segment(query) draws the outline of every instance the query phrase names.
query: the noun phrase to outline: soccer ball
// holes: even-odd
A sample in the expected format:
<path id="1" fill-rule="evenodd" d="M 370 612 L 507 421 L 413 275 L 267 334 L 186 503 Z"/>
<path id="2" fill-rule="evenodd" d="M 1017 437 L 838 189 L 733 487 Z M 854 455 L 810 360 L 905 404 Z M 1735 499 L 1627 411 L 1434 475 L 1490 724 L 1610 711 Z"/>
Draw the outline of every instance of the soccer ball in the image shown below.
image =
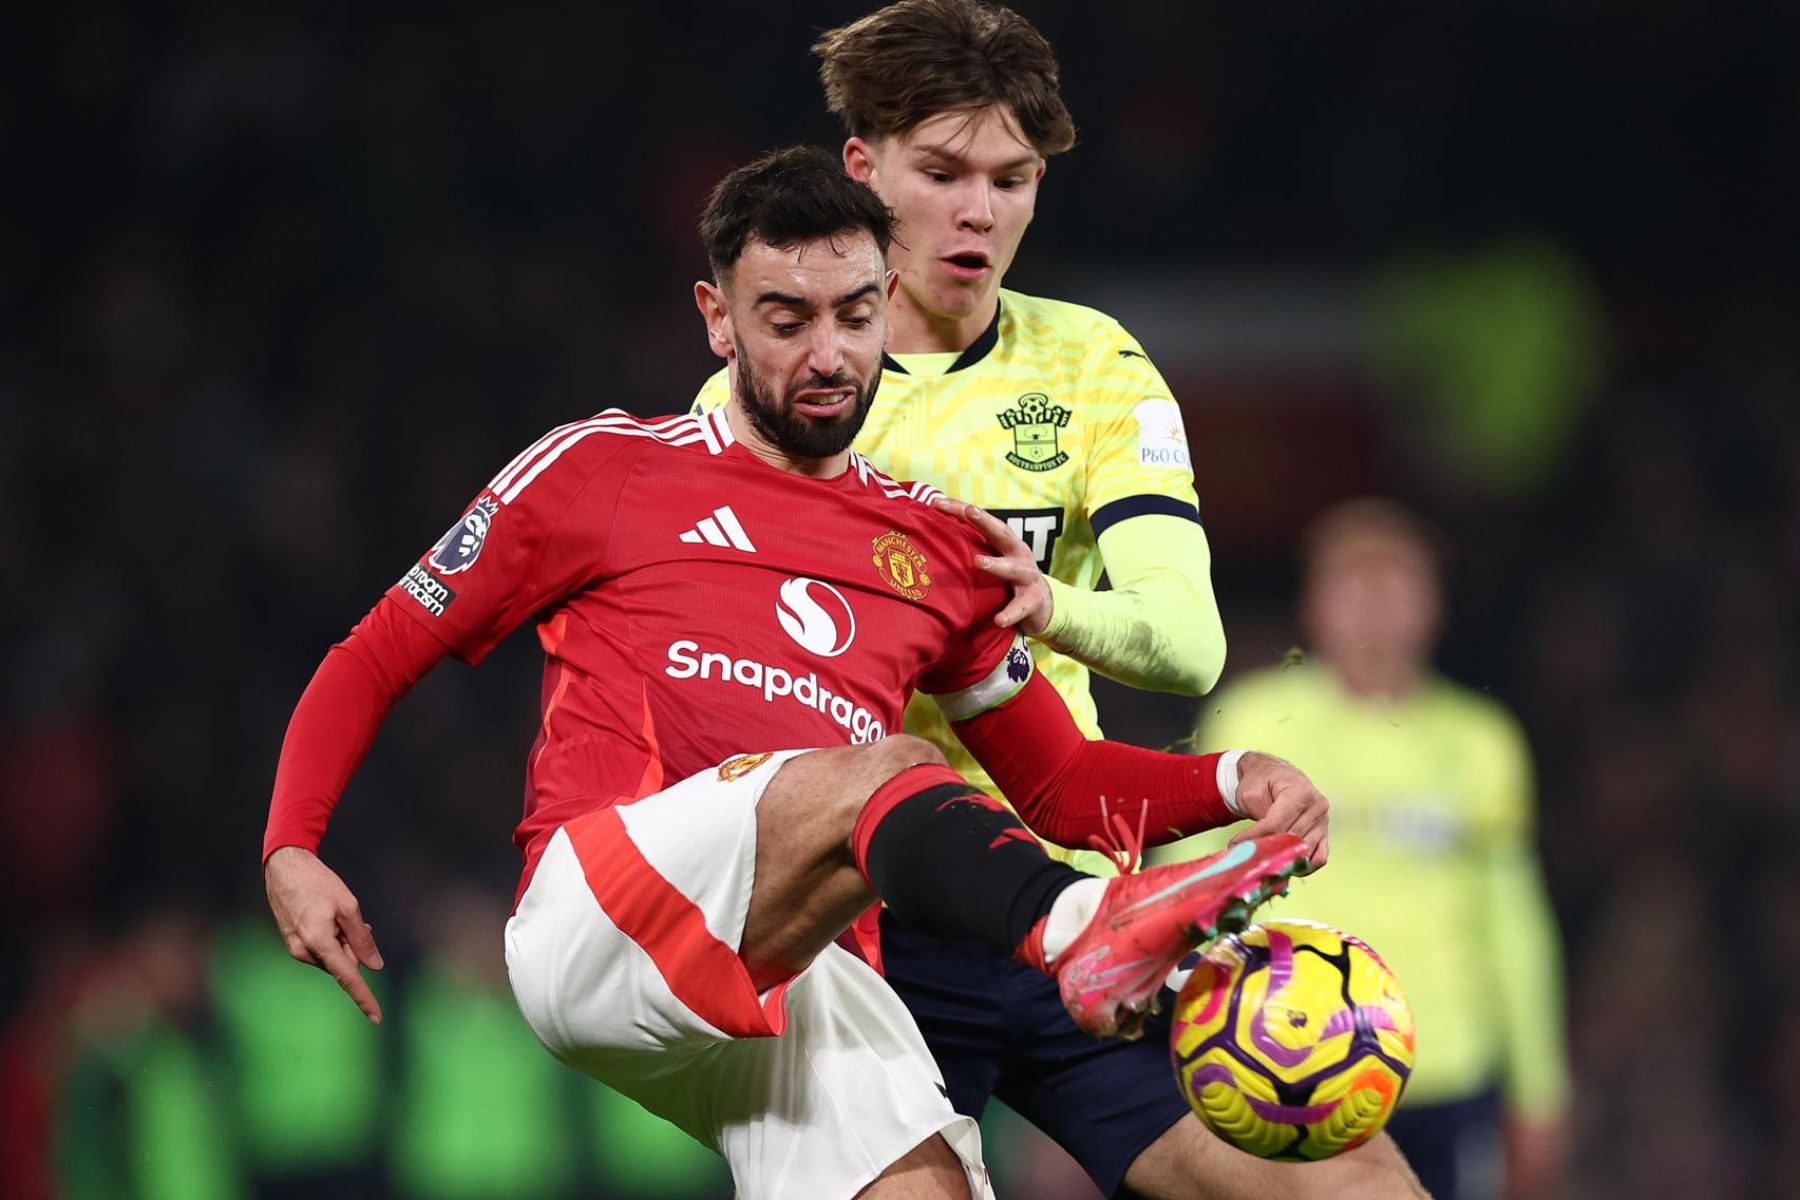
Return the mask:
<path id="1" fill-rule="evenodd" d="M 1180 1087 L 1202 1122 L 1231 1145 L 1266 1159 L 1323 1160 L 1363 1142 L 1383 1128 L 1398 1102 L 1414 1061 L 1415 1023 L 1397 981 L 1380 957 L 1364 943 L 1321 922 L 1285 919 L 1269 921 L 1220 940 L 1206 952 L 1180 992 L 1173 1011 L 1170 1046 Z"/>

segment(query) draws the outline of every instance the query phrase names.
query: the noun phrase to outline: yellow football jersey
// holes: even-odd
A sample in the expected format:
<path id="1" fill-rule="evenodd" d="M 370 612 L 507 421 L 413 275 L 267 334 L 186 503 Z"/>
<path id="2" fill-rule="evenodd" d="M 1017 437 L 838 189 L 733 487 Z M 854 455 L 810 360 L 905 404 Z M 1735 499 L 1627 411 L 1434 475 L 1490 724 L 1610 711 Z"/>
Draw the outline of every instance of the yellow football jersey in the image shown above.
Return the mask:
<path id="1" fill-rule="evenodd" d="M 855 447 L 894 479 L 927 482 L 1005 519 L 1031 549 L 1046 574 L 1074 587 L 1092 589 L 1104 570 L 1096 539 L 1108 527 L 1132 516 L 1158 514 L 1198 520 L 1191 464 L 1179 405 L 1138 342 L 1110 317 L 1088 307 L 1001 290 L 997 318 L 977 341 L 959 355 L 912 355 L 887 358 L 881 385 Z M 1085 734 L 1100 736 L 1087 667 L 1038 643 L 1032 643 L 1038 670 L 1056 686 Z M 928 738 L 944 750 L 952 766 L 977 785 L 994 792 L 992 781 L 961 745 L 933 704 L 917 696 L 907 711 L 906 731 Z M 702 388 L 694 410 L 715 408 L 730 399 L 727 373 L 722 369 Z"/>

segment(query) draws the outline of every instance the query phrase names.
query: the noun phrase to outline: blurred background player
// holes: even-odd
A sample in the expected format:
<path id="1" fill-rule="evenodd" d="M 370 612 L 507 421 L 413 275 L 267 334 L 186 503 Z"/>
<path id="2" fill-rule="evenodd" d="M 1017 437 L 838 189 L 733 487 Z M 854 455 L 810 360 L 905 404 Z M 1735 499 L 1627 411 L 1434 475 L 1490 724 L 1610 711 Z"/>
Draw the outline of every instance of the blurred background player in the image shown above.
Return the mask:
<path id="1" fill-rule="evenodd" d="M 1318 919 L 1354 932 L 1382 954 L 1406 988 L 1418 1022 L 1419 1061 L 1390 1131 L 1438 1200 L 1500 1196 L 1502 1132 L 1506 1191 L 1516 1198 L 1549 1194 L 1567 1151 L 1568 1083 L 1560 947 L 1532 843 L 1534 800 L 1530 751 L 1516 722 L 1497 702 L 1435 674 L 1430 660 L 1444 614 L 1433 538 L 1410 513 L 1383 501 L 1361 499 L 1333 509 L 1318 519 L 1305 542 L 1305 579 L 1299 615 L 1309 654 L 1303 663 L 1249 675 L 1204 704 L 1196 745 L 1255 744 L 1303 763 L 1333 801 L 1331 867 L 1283 905 L 1280 915 Z M 1209 851 L 1229 834 L 1220 831 L 1159 851 L 1161 857 Z"/>
<path id="2" fill-rule="evenodd" d="M 969 514 L 997 548 L 989 569 L 1019 590 L 1001 617 L 1035 639 L 1034 658 L 1090 738 L 1100 737 L 1089 670 L 1141 688 L 1199 695 L 1216 683 L 1226 654 L 1179 405 L 1139 343 L 1114 320 L 1095 310 L 1001 287 L 1032 217 L 1048 157 L 1069 149 L 1076 139 L 1051 46 L 1024 18 L 1005 8 L 962 0 L 905 0 L 821 36 L 816 45 L 828 107 L 846 124 L 845 169 L 876 189 L 900 220 L 888 264 L 899 273 L 880 394 L 856 447 L 894 478 L 926 481 L 987 511 Z M 1268 1165 L 1232 1150 L 1202 1130 L 1171 1081 L 1164 1018 L 1136 1045 L 1097 1042 L 1074 1027 L 1052 988 L 1014 961 L 923 936 L 884 913 L 880 930 L 884 971 L 920 1023 L 960 1111 L 978 1117 L 993 1094 L 1058 1141 L 1108 1195 L 1124 1187 L 1151 1196 L 1281 1195 L 1318 1187 L 1321 1194 L 1410 1194 L 1403 1166 L 1385 1140 L 1337 1165 L 1301 1168 Z M 1001 794 L 929 703 L 914 701 L 905 727 L 933 741 L 971 782 Z M 719 407 L 730 397 L 727 371 L 703 387 L 695 411 Z M 1104 569 L 1112 590 L 1094 591 Z"/>

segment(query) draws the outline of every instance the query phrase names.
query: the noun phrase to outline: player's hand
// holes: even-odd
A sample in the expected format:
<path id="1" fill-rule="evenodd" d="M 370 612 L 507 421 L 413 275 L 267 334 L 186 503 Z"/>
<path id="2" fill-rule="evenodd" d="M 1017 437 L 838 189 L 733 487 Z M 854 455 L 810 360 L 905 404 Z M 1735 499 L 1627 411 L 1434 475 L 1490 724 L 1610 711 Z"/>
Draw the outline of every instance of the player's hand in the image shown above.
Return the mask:
<path id="1" fill-rule="evenodd" d="M 308 850 L 290 845 L 274 851 L 264 866 L 265 884 L 270 906 L 290 954 L 297 960 L 318 967 L 330 974 L 373 1024 L 381 1024 L 380 1005 L 358 969 L 359 964 L 378 971 L 384 965 L 370 926 L 363 919 L 358 902 L 339 876 Z"/>
<path id="2" fill-rule="evenodd" d="M 1306 843 L 1310 873 L 1326 863 L 1329 850 L 1328 802 L 1303 772 L 1281 758 L 1250 751 L 1239 759 L 1238 803 L 1242 813 L 1254 823 L 1231 838 L 1230 844 L 1278 832 L 1293 833 Z"/>
<path id="3" fill-rule="evenodd" d="M 1037 637 L 1048 627 L 1053 611 L 1054 599 L 1049 586 L 1028 547 L 1009 525 L 976 506 L 947 496 L 933 502 L 939 510 L 964 521 L 983 534 L 995 552 L 992 556 L 977 556 L 975 562 L 978 567 L 1010 584 L 1013 589 L 1013 597 L 996 616 L 995 623 L 1002 628 L 1018 627 L 1020 632 L 1029 637 Z"/>

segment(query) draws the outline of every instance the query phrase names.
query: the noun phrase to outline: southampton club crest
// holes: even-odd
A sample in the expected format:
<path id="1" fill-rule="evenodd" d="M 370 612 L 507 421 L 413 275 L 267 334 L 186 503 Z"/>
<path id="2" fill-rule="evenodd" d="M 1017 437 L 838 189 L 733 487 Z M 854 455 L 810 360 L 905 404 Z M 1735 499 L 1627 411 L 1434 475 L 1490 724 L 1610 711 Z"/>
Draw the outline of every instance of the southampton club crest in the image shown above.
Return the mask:
<path id="1" fill-rule="evenodd" d="M 466 570 L 473 566 L 482 549 L 498 504 L 492 500 L 483 497 L 469 510 L 459 522 L 448 530 L 431 551 L 428 562 L 440 575 L 452 575 Z"/>
<path id="2" fill-rule="evenodd" d="M 1030 393 L 1020 397 L 1017 407 L 999 412 L 996 417 L 1002 426 L 1014 433 L 1014 449 L 1006 454 L 1007 461 L 1018 468 L 1033 472 L 1046 472 L 1068 462 L 1068 454 L 1059 448 L 1057 432 L 1067 426 L 1072 412 L 1066 408 L 1052 403 L 1046 394 Z"/>
<path id="3" fill-rule="evenodd" d="M 927 562 L 925 554 L 917 549 L 906 535 L 898 531 L 890 531 L 872 540 L 874 564 L 883 581 L 906 598 L 916 601 L 924 597 L 932 581 L 926 571 Z"/>

